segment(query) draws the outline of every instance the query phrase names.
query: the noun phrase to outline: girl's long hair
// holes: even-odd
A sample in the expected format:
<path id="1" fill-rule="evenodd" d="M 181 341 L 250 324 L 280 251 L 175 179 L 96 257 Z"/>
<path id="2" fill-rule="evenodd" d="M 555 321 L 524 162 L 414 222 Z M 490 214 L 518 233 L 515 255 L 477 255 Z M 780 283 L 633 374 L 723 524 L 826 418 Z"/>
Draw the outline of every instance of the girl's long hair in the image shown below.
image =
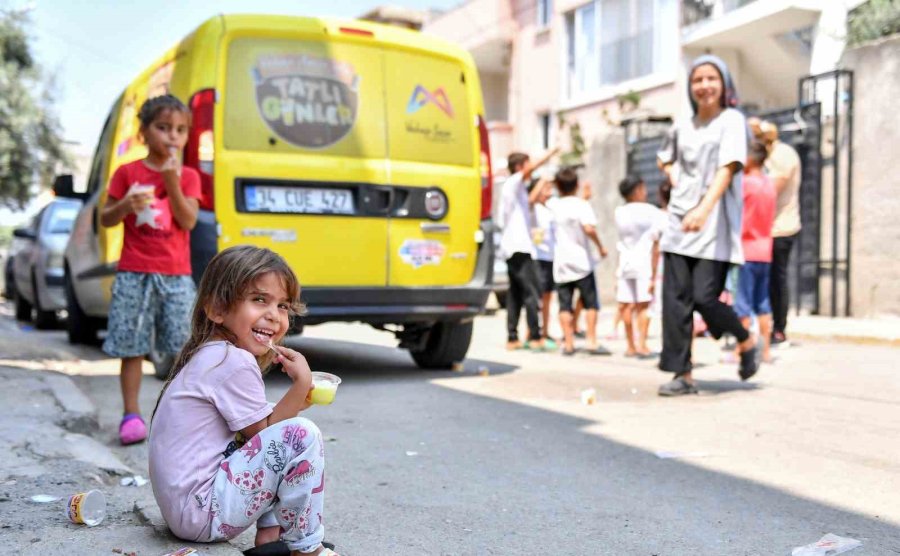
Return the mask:
<path id="1" fill-rule="evenodd" d="M 245 296 L 248 289 L 263 275 L 273 273 L 279 276 L 290 301 L 290 315 L 295 316 L 302 315 L 306 309 L 300 301 L 300 286 L 297 277 L 281 256 L 267 249 L 244 245 L 229 248 L 217 254 L 210 262 L 201 278 L 192 315 L 190 337 L 178 355 L 157 401 L 151 418 L 151 422 L 161 399 L 171 382 L 206 343 L 218 338 L 234 343 L 235 335 L 226 328 L 212 321 L 208 316 L 208 312 L 227 313 L 235 309 Z M 260 368 L 267 369 L 273 360 L 273 353 L 269 350 L 265 355 L 257 357 Z"/>

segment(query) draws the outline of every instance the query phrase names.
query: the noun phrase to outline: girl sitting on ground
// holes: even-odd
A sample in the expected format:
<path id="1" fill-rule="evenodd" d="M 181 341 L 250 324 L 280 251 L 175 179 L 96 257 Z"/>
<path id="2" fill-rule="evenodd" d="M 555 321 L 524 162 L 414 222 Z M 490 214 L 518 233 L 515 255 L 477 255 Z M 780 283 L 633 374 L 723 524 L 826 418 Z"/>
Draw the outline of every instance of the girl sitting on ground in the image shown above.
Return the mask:
<path id="1" fill-rule="evenodd" d="M 201 280 L 191 323 L 191 337 L 185 345 L 162 392 L 153 415 L 149 443 L 149 466 L 154 495 L 168 526 L 177 537 L 196 542 L 210 542 L 231 539 L 255 523 L 257 547 L 272 543 L 285 543 L 292 556 L 335 554 L 323 545 L 324 447 L 319 429 L 312 421 L 296 415 L 310 406 L 309 395 L 313 387 L 311 371 L 302 354 L 277 344 L 288 330 L 290 315 L 301 311 L 299 281 L 283 259 L 271 251 L 250 246 L 227 248 L 212 259 Z M 274 359 L 294 382 L 274 408 L 266 400 L 262 372 Z"/>

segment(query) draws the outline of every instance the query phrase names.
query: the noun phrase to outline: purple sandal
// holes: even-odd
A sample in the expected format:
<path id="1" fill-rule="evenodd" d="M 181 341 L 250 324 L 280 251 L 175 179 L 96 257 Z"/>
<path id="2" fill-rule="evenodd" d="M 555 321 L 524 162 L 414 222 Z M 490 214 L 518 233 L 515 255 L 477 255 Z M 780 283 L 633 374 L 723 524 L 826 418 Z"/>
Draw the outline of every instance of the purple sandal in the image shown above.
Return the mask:
<path id="1" fill-rule="evenodd" d="M 147 438 L 147 431 L 145 423 L 139 414 L 130 413 L 125 415 L 121 422 L 119 430 L 119 435 L 122 445 L 129 445 L 141 442 Z"/>

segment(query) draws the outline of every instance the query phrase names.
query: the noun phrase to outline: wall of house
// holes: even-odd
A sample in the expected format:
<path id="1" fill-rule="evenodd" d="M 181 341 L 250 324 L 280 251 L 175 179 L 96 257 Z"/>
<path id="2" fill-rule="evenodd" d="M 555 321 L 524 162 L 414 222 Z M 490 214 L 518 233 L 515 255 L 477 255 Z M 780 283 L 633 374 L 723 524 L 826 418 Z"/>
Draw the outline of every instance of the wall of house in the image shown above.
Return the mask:
<path id="1" fill-rule="evenodd" d="M 897 218 L 900 213 L 900 173 L 897 166 L 896 149 L 900 142 L 900 128 L 895 117 L 884 116 L 896 112 L 897 100 L 900 96 L 900 34 L 845 51 L 841 66 L 854 71 L 853 136 L 853 196 L 851 258 L 851 298 L 853 317 L 867 317 L 885 314 L 900 315 L 900 244 L 900 225 Z"/>

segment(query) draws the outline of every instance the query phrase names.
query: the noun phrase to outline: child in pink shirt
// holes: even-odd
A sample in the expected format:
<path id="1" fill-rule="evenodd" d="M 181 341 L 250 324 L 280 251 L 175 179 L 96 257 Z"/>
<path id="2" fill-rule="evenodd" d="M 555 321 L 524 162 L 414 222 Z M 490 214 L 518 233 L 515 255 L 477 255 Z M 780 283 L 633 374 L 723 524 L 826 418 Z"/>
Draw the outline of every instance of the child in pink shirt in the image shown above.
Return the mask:
<path id="1" fill-rule="evenodd" d="M 166 522 L 175 536 L 198 543 L 231 539 L 255 523 L 257 527 L 256 546 L 282 544 L 294 556 L 335 554 L 323 545 L 324 447 L 319 429 L 312 421 L 296 415 L 310 406 L 309 394 L 313 387 L 310 368 L 302 354 L 277 344 L 288 330 L 290 314 L 301 311 L 298 279 L 282 258 L 271 251 L 250 246 L 226 248 L 212 259 L 201 280 L 191 326 L 191 336 L 182 350 L 159 399 L 152 418 L 149 442 L 149 469 L 154 495 Z M 267 401 L 261 371 L 275 360 L 294 383 L 273 408 Z"/>
<path id="2" fill-rule="evenodd" d="M 743 192 L 742 244 L 745 261 L 739 272 L 737 296 L 735 310 L 745 327 L 749 329 L 751 316 L 756 315 L 763 344 L 762 359 L 766 362 L 771 362 L 770 345 L 772 322 L 772 311 L 769 296 L 769 281 L 772 256 L 772 229 L 775 215 L 776 193 L 774 185 L 761 169 L 767 155 L 765 145 L 759 142 L 753 142 L 748 149 L 748 158 L 744 167 Z"/>

